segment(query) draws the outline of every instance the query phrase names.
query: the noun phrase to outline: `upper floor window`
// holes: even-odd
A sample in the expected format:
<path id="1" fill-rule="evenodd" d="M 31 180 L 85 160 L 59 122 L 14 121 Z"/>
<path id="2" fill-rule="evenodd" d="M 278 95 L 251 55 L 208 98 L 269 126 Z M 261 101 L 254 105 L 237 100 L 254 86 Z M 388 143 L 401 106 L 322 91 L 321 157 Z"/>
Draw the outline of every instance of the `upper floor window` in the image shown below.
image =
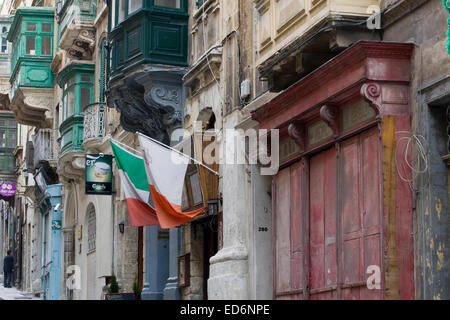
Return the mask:
<path id="1" fill-rule="evenodd" d="M 101 42 L 99 58 L 100 56 L 99 67 L 99 94 L 98 101 L 101 102 L 105 102 L 106 80 L 107 82 L 107 70 L 106 65 L 107 61 L 106 50 L 105 45 L 106 47 L 106 39 L 105 39 Z"/>
<path id="2" fill-rule="evenodd" d="M 94 65 L 70 65 L 63 70 L 58 77 L 58 84 L 63 88 L 62 109 L 62 122 L 73 115 L 80 114 L 83 112 L 84 107 L 94 102 Z"/>
<path id="3" fill-rule="evenodd" d="M 157 6 L 165 7 L 169 8 L 180 9 L 180 0 L 154 0 L 154 5 Z"/>
<path id="4" fill-rule="evenodd" d="M 137 11 L 143 7 L 143 0 L 112 0 L 112 19 L 111 24 L 112 28 L 124 21 L 127 17 Z"/>
<path id="5" fill-rule="evenodd" d="M 15 148 L 17 145 L 17 124 L 13 116 L 9 117 L 5 117 L 1 116 L 0 119 L 0 152 L 2 148 Z"/>
<path id="6" fill-rule="evenodd" d="M 88 248 L 87 252 L 89 253 L 95 251 L 96 249 L 96 214 L 94 206 L 92 204 L 89 206 L 88 213 Z"/>
<path id="7" fill-rule="evenodd" d="M 2 54 L 7 54 L 8 52 L 8 48 L 7 37 L 8 29 L 6 26 L 2 26 L 1 31 L 1 50 L 0 48 Z"/>
<path id="8" fill-rule="evenodd" d="M 26 23 L 25 22 L 26 26 L 24 34 L 25 40 L 25 54 L 30 55 L 51 56 L 53 52 L 52 44 L 53 42 L 53 25 L 49 23 L 44 23 L 36 22 L 34 23 Z"/>

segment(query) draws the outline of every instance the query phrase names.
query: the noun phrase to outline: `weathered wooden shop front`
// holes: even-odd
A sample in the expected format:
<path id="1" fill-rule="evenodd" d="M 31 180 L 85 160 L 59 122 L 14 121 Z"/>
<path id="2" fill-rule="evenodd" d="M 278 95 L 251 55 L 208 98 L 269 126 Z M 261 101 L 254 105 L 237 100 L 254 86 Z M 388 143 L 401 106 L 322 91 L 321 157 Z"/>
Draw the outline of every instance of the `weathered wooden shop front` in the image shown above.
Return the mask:
<path id="1" fill-rule="evenodd" d="M 408 155 L 406 137 L 410 137 L 410 62 L 413 46 L 408 44 L 373 42 L 359 42 L 283 92 L 266 105 L 253 113 L 253 118 L 259 122 L 262 129 L 280 129 L 280 172 L 273 177 L 274 281 L 274 299 L 414 299 L 413 217 L 412 192 L 406 180 L 412 176 L 404 160 Z"/>

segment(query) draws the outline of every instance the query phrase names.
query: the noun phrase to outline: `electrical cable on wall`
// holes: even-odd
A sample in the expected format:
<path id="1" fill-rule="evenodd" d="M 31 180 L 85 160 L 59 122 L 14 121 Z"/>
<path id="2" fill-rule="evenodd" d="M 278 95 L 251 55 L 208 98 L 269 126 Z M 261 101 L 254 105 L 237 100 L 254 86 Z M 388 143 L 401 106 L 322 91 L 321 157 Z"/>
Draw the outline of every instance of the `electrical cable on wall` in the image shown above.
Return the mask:
<path id="1" fill-rule="evenodd" d="M 398 139 L 397 143 L 395 160 L 396 164 L 397 173 L 401 180 L 407 183 L 412 191 L 414 192 L 413 184 L 416 178 L 420 175 L 428 172 L 429 166 L 427 158 L 427 142 L 424 136 L 420 135 L 416 135 L 406 131 L 399 131 L 395 134 L 407 134 L 411 136 L 402 137 Z M 403 155 L 400 155 L 403 160 L 402 165 L 403 171 L 405 171 L 405 164 L 412 172 L 412 177 L 409 179 L 401 173 L 400 168 L 398 161 L 398 157 L 399 145 L 402 141 L 406 141 L 406 147 Z M 413 151 L 413 146 L 416 146 L 417 161 L 415 167 L 408 158 L 409 154 L 410 155 L 409 151 Z"/>

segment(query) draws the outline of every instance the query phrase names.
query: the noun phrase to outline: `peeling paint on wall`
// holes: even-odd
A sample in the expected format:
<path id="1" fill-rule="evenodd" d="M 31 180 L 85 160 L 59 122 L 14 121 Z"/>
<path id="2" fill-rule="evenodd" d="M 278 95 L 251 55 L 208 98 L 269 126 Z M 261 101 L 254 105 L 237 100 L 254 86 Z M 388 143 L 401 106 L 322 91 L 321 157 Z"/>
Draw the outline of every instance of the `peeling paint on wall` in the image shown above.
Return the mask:
<path id="1" fill-rule="evenodd" d="M 442 201 L 441 199 L 436 197 L 436 199 L 435 197 L 436 203 L 435 208 L 438 215 L 438 218 L 440 221 L 442 209 L 443 205 L 442 206 Z"/>

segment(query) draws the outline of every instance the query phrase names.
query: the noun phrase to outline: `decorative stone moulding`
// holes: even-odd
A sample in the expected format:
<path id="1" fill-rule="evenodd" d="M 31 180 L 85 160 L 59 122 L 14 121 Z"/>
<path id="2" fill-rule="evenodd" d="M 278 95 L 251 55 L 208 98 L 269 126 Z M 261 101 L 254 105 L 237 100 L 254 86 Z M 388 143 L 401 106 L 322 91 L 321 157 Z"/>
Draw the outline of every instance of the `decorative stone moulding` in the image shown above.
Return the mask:
<path id="1" fill-rule="evenodd" d="M 72 180 L 78 181 L 84 177 L 85 171 L 85 153 L 82 151 L 72 151 L 74 152 L 69 152 L 65 154 L 59 158 L 57 170 L 59 177 L 67 181 Z"/>
<path id="2" fill-rule="evenodd" d="M 119 84 L 112 87 L 107 94 L 107 102 L 108 107 L 115 107 L 120 113 L 120 120 L 122 127 L 127 131 L 134 132 L 140 132 L 166 144 L 170 144 L 170 137 L 173 131 L 179 128 L 183 128 L 183 122 L 185 93 L 181 79 L 184 73 L 184 69 L 176 71 L 150 71 L 138 72 L 129 76 Z"/>
<path id="3" fill-rule="evenodd" d="M 19 87 L 15 93 L 14 97 L 10 105 L 10 109 L 14 112 L 16 120 L 20 124 L 33 126 L 39 128 L 51 128 L 53 121 L 52 107 L 53 101 L 53 88 L 33 88 Z"/>
<path id="4" fill-rule="evenodd" d="M 88 60 L 92 60 L 92 56 L 95 46 L 95 30 L 91 24 L 87 26 L 79 23 L 75 23 L 69 26 L 60 42 L 60 48 L 66 50 L 69 56 L 76 59 Z"/>

